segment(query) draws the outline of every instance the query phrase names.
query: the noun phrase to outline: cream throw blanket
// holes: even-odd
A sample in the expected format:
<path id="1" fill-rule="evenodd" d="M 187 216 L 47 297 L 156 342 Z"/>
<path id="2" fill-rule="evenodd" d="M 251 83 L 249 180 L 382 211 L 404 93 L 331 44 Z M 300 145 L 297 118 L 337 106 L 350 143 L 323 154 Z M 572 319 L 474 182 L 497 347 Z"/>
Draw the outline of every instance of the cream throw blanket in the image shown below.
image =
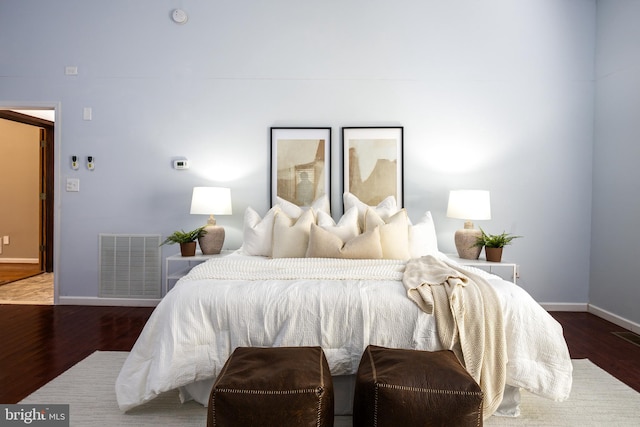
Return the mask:
<path id="1" fill-rule="evenodd" d="M 424 312 L 435 315 L 439 338 L 444 348 L 452 350 L 484 392 L 483 418 L 487 418 L 493 414 L 501 402 L 505 385 L 507 356 L 506 343 L 501 306 L 496 292 L 482 277 L 429 255 L 421 258 L 408 261 L 403 278 L 403 282 L 409 296 Z"/>

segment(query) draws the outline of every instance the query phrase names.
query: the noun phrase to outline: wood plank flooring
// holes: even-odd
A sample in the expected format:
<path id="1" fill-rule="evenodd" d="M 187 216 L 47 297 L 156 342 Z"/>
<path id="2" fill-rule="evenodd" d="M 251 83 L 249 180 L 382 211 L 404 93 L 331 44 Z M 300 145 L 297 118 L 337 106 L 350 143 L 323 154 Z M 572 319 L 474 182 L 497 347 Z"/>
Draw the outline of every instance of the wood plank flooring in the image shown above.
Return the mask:
<path id="1" fill-rule="evenodd" d="M 12 282 L 39 274 L 43 271 L 42 270 L 39 264 L 17 263 L 0 263 L 0 286 Z"/>
<path id="2" fill-rule="evenodd" d="M 97 350 L 129 351 L 154 308 L 116 307 L 55 306 L 0 305 L 0 403 L 16 403 L 92 353 Z M 562 324 L 572 358 L 587 358 L 636 390 L 640 392 L 640 347 L 613 335 L 612 331 L 619 331 L 623 329 L 591 314 L 557 312 L 551 314 Z"/>
<path id="3" fill-rule="evenodd" d="M 16 403 L 92 353 L 97 350 L 129 351 L 134 343 L 151 313 L 153 308 L 22 305 L 0 305 L 0 403 Z"/>
<path id="4" fill-rule="evenodd" d="M 597 365 L 639 392 L 640 392 L 640 347 L 612 333 L 619 331 L 625 331 L 625 329 L 611 323 L 586 312 L 551 312 L 552 316 L 561 323 L 571 356 L 576 359 L 587 358 Z"/>

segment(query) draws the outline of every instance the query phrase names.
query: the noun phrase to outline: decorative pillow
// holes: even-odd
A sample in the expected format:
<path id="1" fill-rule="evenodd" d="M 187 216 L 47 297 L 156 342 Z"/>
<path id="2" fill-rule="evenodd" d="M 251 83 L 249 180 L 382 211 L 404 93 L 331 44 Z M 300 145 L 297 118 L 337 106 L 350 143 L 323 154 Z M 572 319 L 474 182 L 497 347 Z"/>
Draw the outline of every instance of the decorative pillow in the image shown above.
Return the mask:
<path id="1" fill-rule="evenodd" d="M 366 211 L 365 222 L 365 232 L 378 228 L 380 229 L 380 237 L 384 259 L 408 259 L 412 256 L 409 251 L 409 234 L 408 230 L 409 222 L 406 210 L 402 209 L 385 221 L 374 209 L 370 208 Z"/>
<path id="2" fill-rule="evenodd" d="M 275 214 L 281 209 L 277 206 L 272 208 L 265 214 L 264 218 L 260 218 L 259 214 L 253 209 L 249 207 L 245 210 L 243 232 L 243 241 L 242 248 L 248 255 L 265 256 L 271 256 L 272 252 L 272 238 Z"/>
<path id="3" fill-rule="evenodd" d="M 279 197 L 277 197 L 276 205 L 274 206 L 279 206 L 283 212 L 291 218 L 296 218 L 300 217 L 302 213 L 308 210 L 310 208 L 304 208 L 297 205 Z M 330 214 L 330 203 L 327 195 L 323 195 L 312 203 L 311 208 L 317 212 L 323 211 Z"/>
<path id="4" fill-rule="evenodd" d="M 439 251 L 437 243 L 437 236 L 431 212 L 427 210 L 418 223 L 409 226 L 409 249 L 411 258 L 417 258 L 428 255 L 437 255 Z"/>
<path id="5" fill-rule="evenodd" d="M 309 244 L 306 255 L 307 257 L 324 258 L 376 259 L 383 258 L 379 228 L 378 226 L 371 231 L 359 235 L 349 240 L 345 243 L 336 235 L 312 223 L 309 238 Z"/>
<path id="6" fill-rule="evenodd" d="M 299 218 L 295 219 L 291 218 L 283 212 L 276 212 L 273 230 L 273 243 L 272 258 L 296 258 L 305 257 L 308 246 L 311 225 L 316 223 L 313 209 L 308 209 L 301 214 Z"/>
<path id="7" fill-rule="evenodd" d="M 376 206 L 370 206 L 359 200 L 359 198 L 351 193 L 345 192 L 343 195 L 343 200 L 345 212 L 354 207 L 358 210 L 358 219 L 361 230 L 364 230 L 364 221 L 367 210 L 370 208 L 374 209 L 377 214 L 385 220 L 398 211 L 398 208 L 396 202 L 395 197 L 389 196 L 386 198 Z"/>
<path id="8" fill-rule="evenodd" d="M 360 234 L 360 229 L 358 223 L 358 212 L 356 208 L 351 208 L 345 212 L 345 213 L 340 219 L 337 224 L 329 214 L 322 211 L 317 211 L 317 225 L 323 229 L 330 232 L 340 238 L 344 243 Z"/>

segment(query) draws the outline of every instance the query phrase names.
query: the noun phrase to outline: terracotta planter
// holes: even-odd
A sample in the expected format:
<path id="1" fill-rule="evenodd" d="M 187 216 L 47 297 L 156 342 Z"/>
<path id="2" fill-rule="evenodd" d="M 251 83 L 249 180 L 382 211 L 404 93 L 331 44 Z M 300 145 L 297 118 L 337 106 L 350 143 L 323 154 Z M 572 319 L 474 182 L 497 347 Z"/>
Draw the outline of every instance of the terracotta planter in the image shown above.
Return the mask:
<path id="1" fill-rule="evenodd" d="M 485 250 L 486 260 L 492 262 L 501 262 L 502 252 L 503 252 L 503 248 L 495 248 L 485 247 Z"/>
<path id="2" fill-rule="evenodd" d="M 183 257 L 190 256 L 195 256 L 196 248 L 196 243 L 194 240 L 193 242 L 181 243 L 180 244 L 181 254 Z"/>

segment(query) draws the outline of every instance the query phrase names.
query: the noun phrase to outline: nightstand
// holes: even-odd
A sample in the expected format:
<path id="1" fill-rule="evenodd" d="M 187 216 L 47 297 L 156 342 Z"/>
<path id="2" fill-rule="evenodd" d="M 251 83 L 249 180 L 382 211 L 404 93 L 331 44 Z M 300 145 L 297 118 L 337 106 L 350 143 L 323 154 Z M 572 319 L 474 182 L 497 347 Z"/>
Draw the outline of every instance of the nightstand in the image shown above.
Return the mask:
<path id="1" fill-rule="evenodd" d="M 233 252 L 233 250 L 224 250 L 219 254 L 209 255 L 205 255 L 198 251 L 195 256 L 183 256 L 179 253 L 168 257 L 165 260 L 165 280 L 164 284 L 163 295 L 166 295 L 169 290 L 173 287 L 178 280 L 184 276 L 195 266 L 213 258 L 225 256 Z"/>
<path id="2" fill-rule="evenodd" d="M 507 268 L 511 270 L 511 278 L 514 284 L 516 283 L 518 274 L 518 267 L 517 263 L 501 261 L 503 262 L 490 262 L 483 259 L 478 259 L 474 260 L 468 259 L 463 259 L 453 254 L 447 254 L 447 256 L 461 265 L 474 267 L 493 273 L 493 268 Z"/>

